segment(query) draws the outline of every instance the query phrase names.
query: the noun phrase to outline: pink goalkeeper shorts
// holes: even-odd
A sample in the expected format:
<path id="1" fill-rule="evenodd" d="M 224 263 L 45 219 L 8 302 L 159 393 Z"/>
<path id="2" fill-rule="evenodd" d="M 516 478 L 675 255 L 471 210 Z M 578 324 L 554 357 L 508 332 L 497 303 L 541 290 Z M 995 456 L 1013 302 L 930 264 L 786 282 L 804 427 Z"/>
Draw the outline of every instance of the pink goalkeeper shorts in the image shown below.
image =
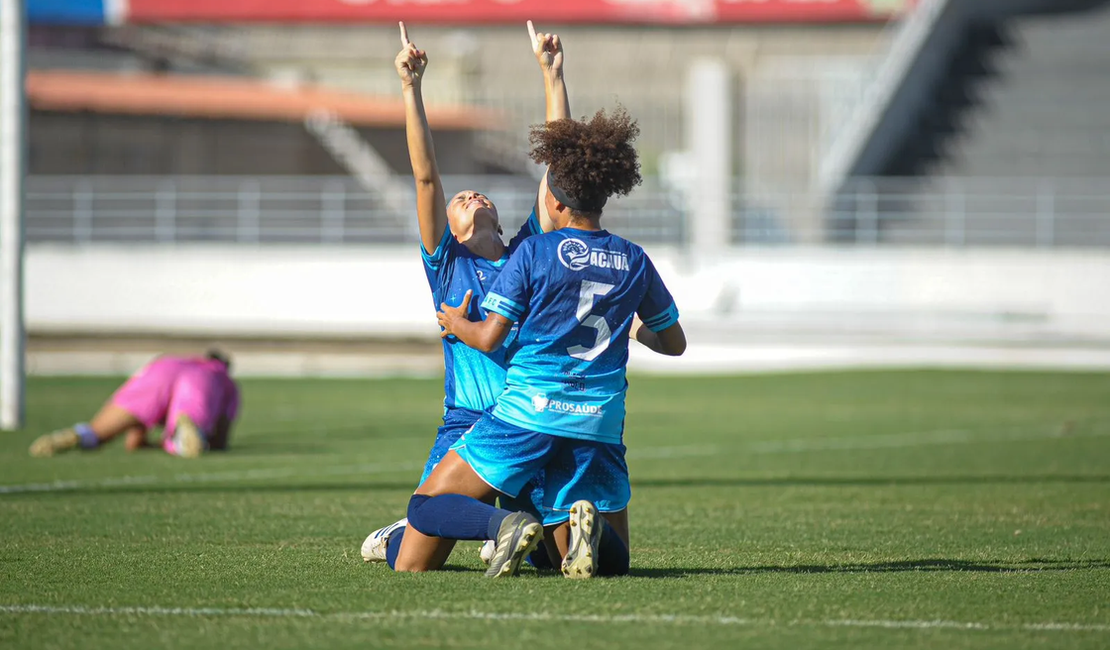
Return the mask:
<path id="1" fill-rule="evenodd" d="M 172 436 L 178 417 L 186 414 L 207 435 L 211 433 L 222 415 L 234 420 L 238 406 L 238 390 L 221 362 L 207 359 L 164 356 L 156 359 L 132 376 L 112 397 L 112 403 L 134 415 L 147 429 L 162 425 L 166 439 Z"/>

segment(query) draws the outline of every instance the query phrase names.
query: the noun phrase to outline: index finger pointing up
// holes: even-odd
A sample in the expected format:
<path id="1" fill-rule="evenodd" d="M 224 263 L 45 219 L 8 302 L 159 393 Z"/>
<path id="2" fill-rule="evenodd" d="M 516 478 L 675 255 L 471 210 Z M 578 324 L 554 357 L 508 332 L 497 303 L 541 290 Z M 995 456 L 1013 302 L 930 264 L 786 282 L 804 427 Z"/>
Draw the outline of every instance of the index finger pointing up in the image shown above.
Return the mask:
<path id="1" fill-rule="evenodd" d="M 532 20 L 527 20 L 527 26 L 529 33 L 530 39 L 533 44 L 537 39 L 537 35 Z"/>
<path id="2" fill-rule="evenodd" d="M 403 21 L 399 22 L 401 41 L 403 48 L 407 48 L 411 44 L 409 38 L 406 27 Z"/>

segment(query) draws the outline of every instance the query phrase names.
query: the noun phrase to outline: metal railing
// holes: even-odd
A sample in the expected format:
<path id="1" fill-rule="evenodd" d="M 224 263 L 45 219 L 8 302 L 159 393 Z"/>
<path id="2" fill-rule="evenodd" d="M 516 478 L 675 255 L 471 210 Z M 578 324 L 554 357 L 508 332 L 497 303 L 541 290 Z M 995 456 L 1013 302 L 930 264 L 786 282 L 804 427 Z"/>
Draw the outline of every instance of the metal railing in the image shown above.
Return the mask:
<path id="1" fill-rule="evenodd" d="M 826 214 L 827 240 L 860 244 L 904 244 L 958 247 L 971 246 L 1060 247 L 1110 247 L 1110 188 L 1103 179 L 1092 178 L 926 179 L 858 178 L 849 180 L 845 190 L 834 199 Z"/>
<path id="2" fill-rule="evenodd" d="M 27 183 L 27 240 L 32 243 L 49 242 L 84 244 L 107 242 L 162 243 L 219 242 L 247 244 L 306 243 L 333 244 L 373 244 L 412 243 L 418 241 L 414 194 L 405 195 L 402 210 L 392 209 L 349 177 L 235 177 L 32 176 Z M 680 205 L 672 197 L 651 189 L 613 203 L 606 215 L 609 226 L 640 242 L 675 242 L 683 239 Z M 493 176 L 485 177 L 444 177 L 447 197 L 466 188 L 486 193 L 495 203 L 506 233 L 515 231 L 530 214 L 536 199 L 537 183 L 525 177 Z"/>
<path id="3" fill-rule="evenodd" d="M 26 236 L 30 243 L 129 243 L 162 244 L 202 242 L 250 244 L 385 244 L 418 242 L 413 196 L 405 197 L 405 211 L 394 211 L 347 177 L 84 177 L 34 176 L 28 179 Z M 872 179 L 852 179 L 845 191 L 826 204 L 816 190 L 778 190 L 737 186 L 732 195 L 731 245 L 830 243 L 842 245 L 997 246 L 1040 247 L 1110 247 L 1110 186 L 1101 179 Z M 682 188 L 665 187 L 650 177 L 630 196 L 612 201 L 605 211 L 605 227 L 642 244 L 686 244 L 690 215 Z M 447 195 L 469 187 L 487 193 L 496 204 L 507 234 L 515 231 L 531 211 L 535 198 L 536 182 L 524 177 L 445 177 Z"/>

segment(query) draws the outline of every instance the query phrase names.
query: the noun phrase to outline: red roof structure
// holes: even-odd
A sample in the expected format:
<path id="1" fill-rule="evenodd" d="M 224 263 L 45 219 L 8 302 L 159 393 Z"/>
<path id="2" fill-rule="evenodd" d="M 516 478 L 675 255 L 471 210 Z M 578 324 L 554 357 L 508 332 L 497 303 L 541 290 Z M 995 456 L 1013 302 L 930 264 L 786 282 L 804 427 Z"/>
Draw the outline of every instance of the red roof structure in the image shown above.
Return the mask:
<path id="1" fill-rule="evenodd" d="M 254 79 L 230 77 L 138 74 L 35 70 L 28 72 L 26 83 L 29 105 L 36 110 L 60 112 L 90 112 L 111 114 L 161 115 L 206 119 L 234 119 L 252 121 L 300 122 L 315 111 L 326 110 L 355 126 L 404 128 L 404 105 L 400 99 L 382 98 L 312 87 L 285 87 Z M 431 128 L 447 130 L 478 130 L 493 127 L 497 122 L 496 115 L 490 111 L 468 107 L 431 106 L 426 110 Z"/>

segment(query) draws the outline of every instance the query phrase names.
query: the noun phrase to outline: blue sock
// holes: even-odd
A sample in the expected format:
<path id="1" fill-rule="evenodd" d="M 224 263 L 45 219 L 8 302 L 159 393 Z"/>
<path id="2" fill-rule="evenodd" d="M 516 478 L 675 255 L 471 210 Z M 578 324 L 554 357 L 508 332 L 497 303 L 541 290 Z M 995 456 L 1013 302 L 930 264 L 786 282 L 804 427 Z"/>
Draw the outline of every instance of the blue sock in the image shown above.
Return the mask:
<path id="1" fill-rule="evenodd" d="M 405 531 L 405 527 L 400 527 L 391 534 L 387 542 L 387 550 L 386 557 L 388 565 L 391 569 L 395 569 L 396 560 L 400 550 Z"/>
<path id="2" fill-rule="evenodd" d="M 532 515 L 542 522 L 543 518 L 537 508 L 532 498 L 530 491 L 531 486 L 526 486 L 519 497 L 511 497 L 503 495 L 498 498 L 500 508 L 512 512 L 524 511 Z"/>
<path id="3" fill-rule="evenodd" d="M 408 511 L 408 523 L 415 529 L 425 535 L 449 539 L 482 541 L 497 538 L 497 533 L 503 520 L 512 512 L 499 509 L 473 498 L 455 494 L 450 494 L 433 497 L 416 494 L 410 499 Z"/>
<path id="4" fill-rule="evenodd" d="M 602 517 L 603 529 L 598 548 L 598 561 L 597 576 L 621 576 L 628 575 L 630 570 L 630 556 L 628 548 L 606 520 Z"/>
<path id="5" fill-rule="evenodd" d="M 94 449 L 99 446 L 100 441 L 91 428 L 87 423 L 75 424 L 73 428 L 80 438 L 80 446 L 84 449 Z"/>

